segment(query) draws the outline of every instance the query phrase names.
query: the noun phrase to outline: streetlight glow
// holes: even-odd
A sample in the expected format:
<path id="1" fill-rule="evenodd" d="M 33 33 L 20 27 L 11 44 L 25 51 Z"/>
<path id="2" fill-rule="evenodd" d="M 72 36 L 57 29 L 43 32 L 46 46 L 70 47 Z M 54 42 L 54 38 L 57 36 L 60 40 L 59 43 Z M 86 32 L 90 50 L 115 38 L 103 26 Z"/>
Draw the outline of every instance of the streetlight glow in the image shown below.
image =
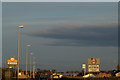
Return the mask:
<path id="1" fill-rule="evenodd" d="M 32 45 L 27 45 L 28 47 Z"/>
<path id="2" fill-rule="evenodd" d="M 24 26 L 22 24 L 21 26 L 17 26 L 20 28 L 24 28 Z"/>

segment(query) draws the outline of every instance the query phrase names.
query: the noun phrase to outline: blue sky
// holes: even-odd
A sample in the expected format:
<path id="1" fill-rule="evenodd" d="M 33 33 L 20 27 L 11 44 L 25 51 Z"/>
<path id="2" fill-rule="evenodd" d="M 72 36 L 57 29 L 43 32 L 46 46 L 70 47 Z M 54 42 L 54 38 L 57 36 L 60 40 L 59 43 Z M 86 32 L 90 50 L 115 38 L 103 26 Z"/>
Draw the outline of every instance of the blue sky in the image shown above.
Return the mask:
<path id="1" fill-rule="evenodd" d="M 42 69 L 56 69 L 61 71 L 70 70 L 81 70 L 81 67 L 82 63 L 87 63 L 87 59 L 93 57 L 97 57 L 101 58 L 101 69 L 108 69 L 108 66 L 110 69 L 114 69 L 117 62 L 118 49 L 117 46 L 117 30 L 118 10 L 117 3 L 113 2 L 103 3 L 98 2 L 94 3 L 87 2 L 85 3 L 80 2 L 76 3 L 68 3 L 70 2 L 64 3 L 44 3 L 40 2 L 36 3 L 28 3 L 30 2 L 24 3 L 20 3 L 15 2 L 17 3 L 1 3 L 3 4 L 2 8 L 3 16 L 2 22 L 3 20 L 3 62 L 7 59 L 12 56 L 17 56 L 17 26 L 22 25 L 26 26 L 21 34 L 21 63 L 21 67 L 24 68 L 25 56 L 25 48 L 26 44 L 30 44 L 32 45 L 29 50 L 29 52 L 33 52 L 35 57 L 36 57 L 36 63 L 37 63 L 36 67 L 38 67 Z M 115 64 L 113 65 L 110 64 Z"/>

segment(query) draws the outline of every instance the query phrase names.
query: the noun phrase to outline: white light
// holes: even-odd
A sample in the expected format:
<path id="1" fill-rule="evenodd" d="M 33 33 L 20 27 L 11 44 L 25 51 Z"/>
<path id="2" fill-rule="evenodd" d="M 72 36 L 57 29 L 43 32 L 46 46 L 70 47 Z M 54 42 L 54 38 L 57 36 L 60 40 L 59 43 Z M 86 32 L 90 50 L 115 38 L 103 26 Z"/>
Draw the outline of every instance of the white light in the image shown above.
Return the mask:
<path id="1" fill-rule="evenodd" d="M 20 72 L 18 75 L 22 75 Z"/>
<path id="2" fill-rule="evenodd" d="M 32 45 L 27 45 L 28 47 Z"/>
<path id="3" fill-rule="evenodd" d="M 33 53 L 30 53 L 30 55 L 33 55 Z"/>

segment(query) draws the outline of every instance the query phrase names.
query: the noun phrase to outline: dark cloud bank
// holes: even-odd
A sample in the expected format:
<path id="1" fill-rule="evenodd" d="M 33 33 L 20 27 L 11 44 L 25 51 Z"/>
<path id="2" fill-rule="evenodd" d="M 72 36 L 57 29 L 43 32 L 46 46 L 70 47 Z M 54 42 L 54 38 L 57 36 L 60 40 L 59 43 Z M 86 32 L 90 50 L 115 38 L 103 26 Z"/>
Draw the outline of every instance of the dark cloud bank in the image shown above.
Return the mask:
<path id="1" fill-rule="evenodd" d="M 106 47 L 111 46 L 117 46 L 118 40 L 118 29 L 117 24 L 113 23 L 114 24 L 100 24 L 92 25 L 80 26 L 74 25 L 66 26 L 66 25 L 64 26 L 52 28 L 51 29 L 37 30 L 34 31 L 29 33 L 29 32 L 24 33 L 31 36 L 46 38 L 56 39 L 54 41 L 50 43 L 46 43 L 45 45 L 54 46 L 102 46 Z"/>

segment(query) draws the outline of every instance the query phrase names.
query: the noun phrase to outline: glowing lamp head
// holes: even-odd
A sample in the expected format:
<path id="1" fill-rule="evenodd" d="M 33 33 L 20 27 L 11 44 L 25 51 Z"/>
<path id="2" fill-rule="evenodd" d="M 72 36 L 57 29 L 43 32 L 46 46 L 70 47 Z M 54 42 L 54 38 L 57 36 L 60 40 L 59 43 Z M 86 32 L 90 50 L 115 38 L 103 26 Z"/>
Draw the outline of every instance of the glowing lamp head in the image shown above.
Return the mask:
<path id="1" fill-rule="evenodd" d="M 24 28 L 24 26 L 22 24 L 21 26 L 17 26 L 20 28 Z"/>

